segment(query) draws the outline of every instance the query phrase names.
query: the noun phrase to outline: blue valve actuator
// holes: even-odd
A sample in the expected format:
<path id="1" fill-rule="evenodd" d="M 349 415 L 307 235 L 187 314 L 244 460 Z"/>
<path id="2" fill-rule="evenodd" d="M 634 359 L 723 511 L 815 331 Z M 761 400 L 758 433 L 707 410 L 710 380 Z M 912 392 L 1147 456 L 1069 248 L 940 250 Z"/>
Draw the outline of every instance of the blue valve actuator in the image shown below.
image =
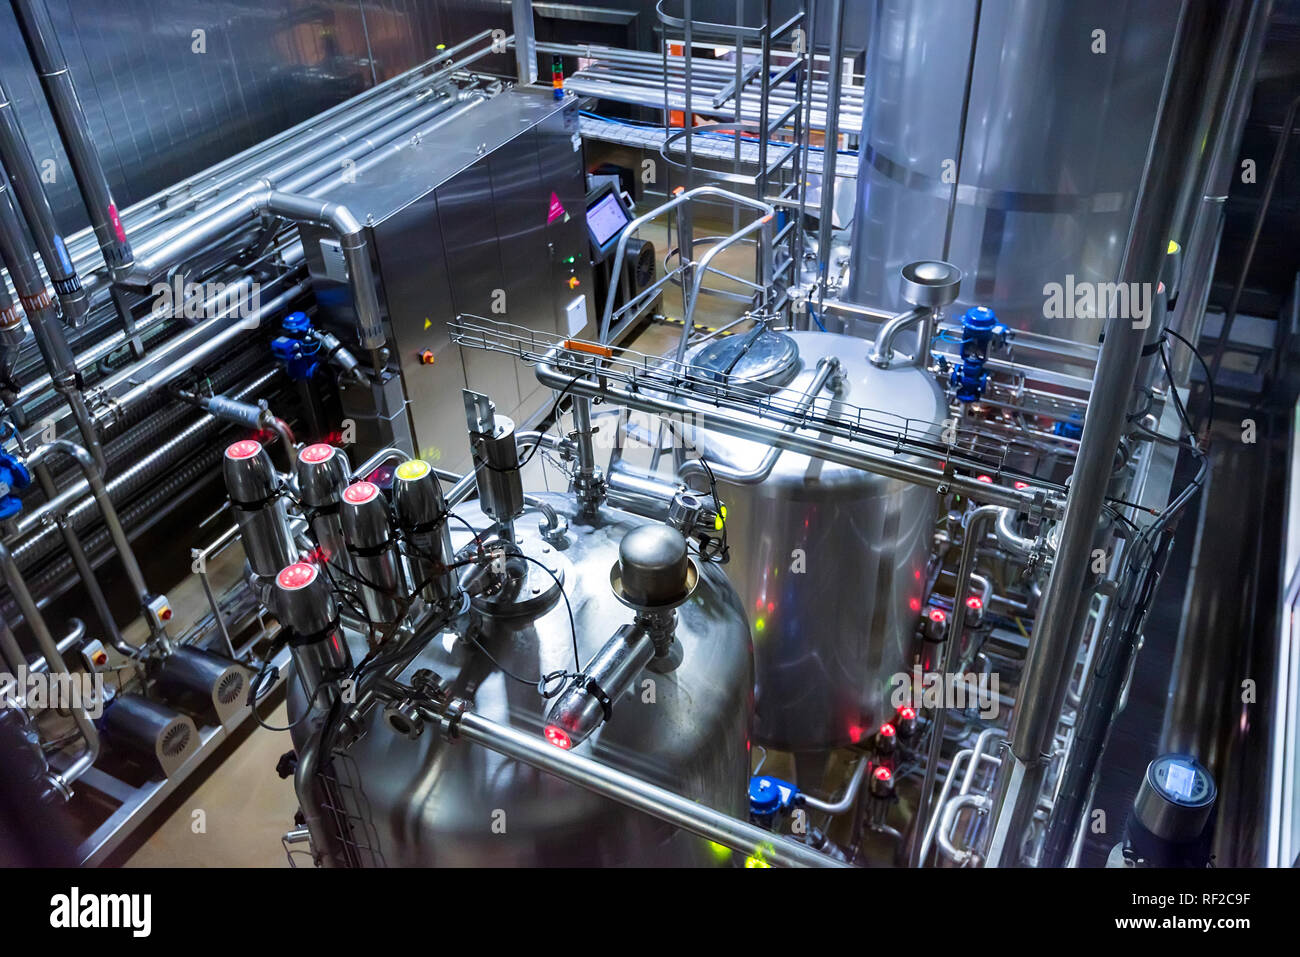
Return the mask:
<path id="1" fill-rule="evenodd" d="M 14 492 L 30 487 L 32 477 L 25 465 L 13 456 L 0 450 L 0 520 L 12 518 L 21 511 L 22 501 Z"/>
<path id="2" fill-rule="evenodd" d="M 286 317 L 282 323 L 283 335 L 276 337 L 271 344 L 272 353 L 281 363 L 290 379 L 295 382 L 310 380 L 319 368 L 321 345 L 309 318 L 304 312 L 295 312 Z"/>
<path id="3" fill-rule="evenodd" d="M 1008 337 L 1008 329 L 998 322 L 994 309 L 983 306 L 975 306 L 967 310 L 962 319 L 961 362 L 951 371 L 950 382 L 956 389 L 956 399 L 968 403 L 978 401 L 982 395 L 987 381 L 986 365 L 990 348 L 1002 347 Z"/>
<path id="4" fill-rule="evenodd" d="M 751 778 L 748 789 L 751 815 L 756 818 L 767 820 L 778 814 L 787 812 L 796 804 L 799 794 L 797 787 L 793 783 L 768 775 L 756 775 Z"/>

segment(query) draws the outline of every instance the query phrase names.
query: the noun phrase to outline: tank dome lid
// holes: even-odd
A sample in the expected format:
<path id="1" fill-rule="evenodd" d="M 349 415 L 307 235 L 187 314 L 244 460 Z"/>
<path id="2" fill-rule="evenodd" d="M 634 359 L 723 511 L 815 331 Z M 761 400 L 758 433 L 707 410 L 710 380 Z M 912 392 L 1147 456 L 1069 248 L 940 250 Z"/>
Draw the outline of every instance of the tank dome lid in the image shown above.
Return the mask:
<path id="1" fill-rule="evenodd" d="M 799 365 L 799 348 L 789 335 L 760 328 L 749 334 L 719 338 L 698 351 L 691 363 L 691 371 L 702 378 L 721 383 L 751 383 L 778 387 L 786 385 L 797 374 Z"/>
<path id="2" fill-rule="evenodd" d="M 688 555 L 685 538 L 679 531 L 668 526 L 651 524 L 639 527 L 627 533 L 620 543 L 618 563 L 611 569 L 611 586 L 619 600 L 630 606 L 644 609 L 671 608 L 684 602 L 694 590 L 698 582 L 698 570 Z"/>

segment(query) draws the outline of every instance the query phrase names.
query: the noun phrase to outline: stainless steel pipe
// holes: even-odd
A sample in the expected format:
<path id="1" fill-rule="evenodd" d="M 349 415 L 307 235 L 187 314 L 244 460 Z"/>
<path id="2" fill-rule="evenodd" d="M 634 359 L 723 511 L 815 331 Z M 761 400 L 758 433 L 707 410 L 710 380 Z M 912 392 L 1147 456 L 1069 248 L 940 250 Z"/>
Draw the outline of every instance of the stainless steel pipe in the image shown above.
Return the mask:
<path id="1" fill-rule="evenodd" d="M 561 369 L 558 364 L 574 356 L 553 348 L 535 364 L 536 376 L 546 387 L 589 399 L 600 398 L 622 406 L 690 422 L 697 426 L 741 438 L 764 442 L 788 450 L 939 490 L 956 491 L 975 499 L 1021 511 L 1040 509 L 1046 517 L 1057 517 L 1061 504 L 1054 495 L 1039 501 L 1037 492 L 1031 488 L 1021 490 L 983 482 L 887 454 L 874 452 L 861 445 L 849 445 L 798 432 L 787 432 L 783 427 L 750 418 L 740 418 L 722 409 L 663 398 L 647 392 L 634 392 L 601 378 L 594 369 L 589 376 L 571 374 Z"/>
<path id="2" fill-rule="evenodd" d="M 78 98 L 68 65 L 44 0 L 12 0 L 13 9 L 29 53 L 38 73 L 106 263 L 114 279 L 126 276 L 132 265 L 132 252 L 96 148 Z"/>
<path id="3" fill-rule="evenodd" d="M 637 810 L 706 839 L 726 846 L 764 863 L 784 867 L 845 867 L 842 863 L 807 846 L 727 815 L 663 788 L 659 787 L 575 753 L 559 749 L 540 738 L 487 719 L 471 711 L 462 714 L 452 725 L 453 734 Z"/>

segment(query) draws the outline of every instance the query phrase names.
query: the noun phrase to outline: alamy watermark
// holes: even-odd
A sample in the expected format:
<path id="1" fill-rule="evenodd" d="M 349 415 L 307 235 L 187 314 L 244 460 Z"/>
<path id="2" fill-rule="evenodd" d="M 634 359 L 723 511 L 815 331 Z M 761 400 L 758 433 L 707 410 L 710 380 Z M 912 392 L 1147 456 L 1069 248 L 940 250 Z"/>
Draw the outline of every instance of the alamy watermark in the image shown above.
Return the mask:
<path id="1" fill-rule="evenodd" d="M 918 665 L 910 672 L 899 672 L 890 677 L 889 684 L 891 689 L 890 702 L 895 710 L 905 707 L 932 709 L 939 708 L 957 710 L 975 709 L 981 718 L 988 720 L 996 718 L 1000 710 L 999 677 L 996 672 L 982 673 L 958 673 L 926 672 Z"/>
<path id="2" fill-rule="evenodd" d="M 261 304 L 260 284 L 255 282 L 238 282 L 232 283 L 208 282 L 204 283 L 184 282 L 178 274 L 169 283 L 156 283 L 152 288 L 153 299 L 152 310 L 174 318 L 206 319 L 224 315 L 246 320 L 259 316 Z"/>
<path id="3" fill-rule="evenodd" d="M 20 666 L 16 675 L 0 671 L 0 706 L 39 710 L 49 709 L 68 710 L 83 710 L 93 720 L 102 717 L 105 691 L 104 678 L 101 673 L 64 673 L 54 674 L 30 670 L 25 666 Z"/>
<path id="4" fill-rule="evenodd" d="M 1043 287 L 1044 302 L 1043 314 L 1046 319 L 1075 319 L 1116 318 L 1132 320 L 1134 328 L 1143 329 L 1150 325 L 1155 292 L 1153 284 L 1136 282 L 1129 283 L 1077 281 L 1072 274 L 1067 274 L 1064 283 L 1048 282 Z"/>

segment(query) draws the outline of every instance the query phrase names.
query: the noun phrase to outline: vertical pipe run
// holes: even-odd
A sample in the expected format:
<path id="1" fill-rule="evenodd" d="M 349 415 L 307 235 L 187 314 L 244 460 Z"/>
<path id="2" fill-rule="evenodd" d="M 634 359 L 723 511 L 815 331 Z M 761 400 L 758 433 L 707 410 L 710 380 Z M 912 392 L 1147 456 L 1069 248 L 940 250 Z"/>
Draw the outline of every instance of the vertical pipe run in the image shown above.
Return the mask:
<path id="1" fill-rule="evenodd" d="M 995 506 L 984 505 L 976 509 L 967 516 L 965 522 L 966 531 L 954 587 L 953 607 L 944 654 L 943 675 L 945 681 L 951 676 L 958 662 L 958 654 L 964 629 L 967 608 L 966 599 L 972 578 L 977 551 L 998 519 L 1008 510 Z M 911 837 L 910 866 L 919 867 L 933 800 L 933 793 L 942 747 L 946 710 L 940 706 L 933 719 L 925 776 Z"/>
<path id="2" fill-rule="evenodd" d="M 29 591 L 10 550 L 0 541 L 0 573 L 33 633 L 40 651 L 47 663 L 50 675 L 67 674 L 68 669 L 43 617 Z M 68 786 L 93 766 L 100 752 L 100 741 L 97 729 L 84 708 L 72 708 L 71 715 L 83 740 L 82 750 L 67 768 L 57 776 L 57 784 L 66 790 Z"/>
<path id="3" fill-rule="evenodd" d="M 133 263 L 133 255 L 85 116 L 78 98 L 68 65 L 55 31 L 45 0 L 12 0 L 13 9 L 31 58 L 37 69 L 54 119 L 65 148 L 102 252 L 111 274 L 116 279 L 122 279 L 128 274 Z"/>
<path id="4" fill-rule="evenodd" d="M 1061 545 L 1046 586 L 1019 693 L 1011 730 L 1012 758 L 1000 766 L 987 862 L 996 867 L 1005 855 L 1014 864 L 1037 801 L 1069 677 L 1072 672 L 1083 594 L 1091 588 L 1090 558 L 1119 444 L 1124 430 L 1147 329 L 1127 316 L 1108 317 L 1062 524 Z M 1153 292 L 1160 279 L 1181 185 L 1177 177 L 1161 176 L 1165 163 L 1178 162 L 1194 144 L 1198 101 L 1194 95 L 1214 32 L 1206 28 L 1209 0 L 1186 0 L 1179 18 L 1155 130 L 1148 151 L 1141 187 L 1117 279 L 1122 283 L 1145 283 Z"/>
<path id="5" fill-rule="evenodd" d="M 0 167 L 0 255 L 8 269 L 56 391 L 67 401 L 78 428 L 99 470 L 105 471 L 106 463 L 97 432 L 82 393 L 75 361 L 57 318 L 54 302 L 37 267 L 20 214 L 11 201 L 8 177 L 4 169 Z"/>
<path id="6" fill-rule="evenodd" d="M 512 0 L 512 15 L 517 77 L 518 83 L 522 86 L 534 84 L 538 79 L 535 31 L 531 0 Z"/>
<path id="7" fill-rule="evenodd" d="M 89 298 L 79 279 L 63 237 L 59 230 L 36 167 L 16 116 L 16 112 L 4 88 L 0 85 L 0 159 L 12 178 L 17 202 L 27 221 L 47 272 L 63 306 L 63 321 L 76 329 L 84 325 L 89 311 Z"/>
<path id="8" fill-rule="evenodd" d="M 818 311 L 820 315 L 826 296 L 826 290 L 829 274 L 834 208 L 834 192 L 836 171 L 840 97 L 842 81 L 843 27 L 844 0 L 830 0 L 831 18 L 828 51 L 830 58 L 821 185 L 818 257 L 819 264 Z"/>

